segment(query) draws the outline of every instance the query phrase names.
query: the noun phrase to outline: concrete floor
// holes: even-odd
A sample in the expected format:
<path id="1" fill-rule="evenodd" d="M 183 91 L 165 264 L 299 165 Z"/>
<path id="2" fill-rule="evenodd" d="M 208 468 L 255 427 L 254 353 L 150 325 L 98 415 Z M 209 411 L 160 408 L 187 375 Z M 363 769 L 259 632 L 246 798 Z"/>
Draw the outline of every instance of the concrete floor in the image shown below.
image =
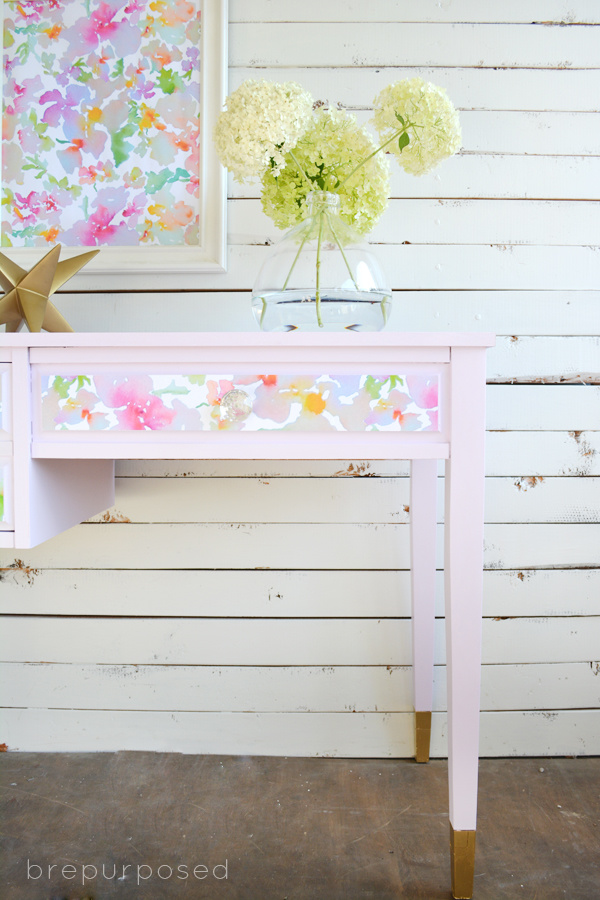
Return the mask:
<path id="1" fill-rule="evenodd" d="M 10 753 L 0 754 L 3 864 L 0 880 L 1 900 L 74 900 L 226 898 L 233 900 L 334 900 L 410 898 L 450 898 L 446 762 L 438 760 L 420 766 L 408 760 L 351 760 L 206 756 L 142 753 L 60 754 Z M 482 760 L 474 900 L 521 898 L 528 900 L 596 900 L 600 895 L 600 758 Z"/>

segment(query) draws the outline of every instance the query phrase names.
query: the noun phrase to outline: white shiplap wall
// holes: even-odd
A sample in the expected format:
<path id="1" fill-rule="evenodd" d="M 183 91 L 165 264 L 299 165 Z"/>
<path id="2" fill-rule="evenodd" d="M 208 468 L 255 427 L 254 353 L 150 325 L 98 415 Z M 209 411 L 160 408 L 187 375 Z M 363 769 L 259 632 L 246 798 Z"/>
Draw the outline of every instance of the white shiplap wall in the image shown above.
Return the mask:
<path id="1" fill-rule="evenodd" d="M 484 330 L 498 333 L 498 345 L 489 355 L 482 755 L 597 754 L 600 750 L 600 288 L 600 5 L 594 0 L 503 0 L 402 0 L 230 0 L 230 90 L 248 76 L 299 80 L 315 97 L 352 108 L 365 121 L 374 95 L 391 80 L 417 74 L 445 86 L 461 111 L 465 149 L 431 176 L 414 179 L 395 168 L 390 207 L 372 236 L 396 290 L 391 330 Z M 119 464 L 116 508 L 28 553 L 2 553 L 3 690 L 5 709 L 0 740 L 19 750 L 143 749 L 298 755 L 411 756 L 407 466 L 343 459 L 336 463 L 132 462 Z M 276 230 L 261 211 L 256 189 L 230 184 L 228 274 L 198 277 L 196 290 L 156 292 L 63 294 L 58 305 L 77 330 L 243 330 L 253 328 L 248 291 Z M 432 753 L 445 755 L 445 688 L 443 618 L 439 619 Z"/>

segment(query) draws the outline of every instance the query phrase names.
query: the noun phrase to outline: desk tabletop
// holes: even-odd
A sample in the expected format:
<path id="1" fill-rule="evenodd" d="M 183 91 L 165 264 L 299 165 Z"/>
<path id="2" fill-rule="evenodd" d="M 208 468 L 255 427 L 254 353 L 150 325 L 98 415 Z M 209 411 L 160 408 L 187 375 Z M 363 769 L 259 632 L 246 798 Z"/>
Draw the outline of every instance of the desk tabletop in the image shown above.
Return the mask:
<path id="1" fill-rule="evenodd" d="M 298 348 L 341 347 L 373 348 L 412 347 L 444 348 L 453 347 L 492 347 L 495 343 L 495 335 L 483 332 L 381 332 L 359 333 L 343 331 L 322 333 L 288 332 L 284 333 L 242 332 L 123 332 L 113 333 L 93 332 L 71 333 L 34 333 L 24 332 L 0 334 L 0 345 L 7 348 L 100 347 L 251 347 L 277 348 L 285 345 Z"/>

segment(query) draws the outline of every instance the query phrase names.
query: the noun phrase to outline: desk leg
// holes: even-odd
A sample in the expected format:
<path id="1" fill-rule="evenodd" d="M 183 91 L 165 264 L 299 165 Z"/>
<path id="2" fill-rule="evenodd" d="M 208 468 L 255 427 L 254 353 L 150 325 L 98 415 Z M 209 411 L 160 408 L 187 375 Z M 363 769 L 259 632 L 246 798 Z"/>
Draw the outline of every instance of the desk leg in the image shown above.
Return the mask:
<path id="1" fill-rule="evenodd" d="M 413 685 L 415 717 L 415 758 L 417 762 L 429 762 L 433 688 L 435 605 L 437 490 L 437 460 L 416 459 L 411 462 L 410 518 L 411 528 L 411 583 L 412 617 Z"/>
<path id="2" fill-rule="evenodd" d="M 445 591 L 448 703 L 448 748 L 451 845 L 452 891 L 454 898 L 471 898 L 473 889 L 477 803 L 479 738 L 483 548 L 485 364 L 483 354 L 478 357 L 473 347 L 452 352 L 452 417 L 450 458 L 445 465 Z"/>

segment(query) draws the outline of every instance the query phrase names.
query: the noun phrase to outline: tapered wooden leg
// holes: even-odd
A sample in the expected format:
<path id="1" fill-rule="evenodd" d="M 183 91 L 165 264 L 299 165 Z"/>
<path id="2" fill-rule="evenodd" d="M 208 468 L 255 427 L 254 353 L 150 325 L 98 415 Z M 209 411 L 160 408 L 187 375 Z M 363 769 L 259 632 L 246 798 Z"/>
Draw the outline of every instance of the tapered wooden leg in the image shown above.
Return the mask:
<path id="1" fill-rule="evenodd" d="M 470 900 L 473 892 L 475 852 L 476 831 L 455 831 L 450 825 L 451 869 L 451 883 L 452 895 L 455 900 Z"/>
<path id="2" fill-rule="evenodd" d="M 445 483 L 445 582 L 448 712 L 449 809 L 452 832 L 452 873 L 454 898 L 471 898 L 474 859 L 477 806 L 480 700 L 483 561 L 484 473 L 484 438 L 485 356 L 475 348 L 452 349 L 450 459 L 446 462 Z"/>
<path id="3" fill-rule="evenodd" d="M 412 611 L 413 685 L 415 717 L 415 758 L 417 762 L 428 762 L 430 752 L 431 716 L 433 697 L 436 555 L 437 488 L 437 460 L 412 460 L 411 467 L 410 520 L 411 524 L 411 589 Z"/>

